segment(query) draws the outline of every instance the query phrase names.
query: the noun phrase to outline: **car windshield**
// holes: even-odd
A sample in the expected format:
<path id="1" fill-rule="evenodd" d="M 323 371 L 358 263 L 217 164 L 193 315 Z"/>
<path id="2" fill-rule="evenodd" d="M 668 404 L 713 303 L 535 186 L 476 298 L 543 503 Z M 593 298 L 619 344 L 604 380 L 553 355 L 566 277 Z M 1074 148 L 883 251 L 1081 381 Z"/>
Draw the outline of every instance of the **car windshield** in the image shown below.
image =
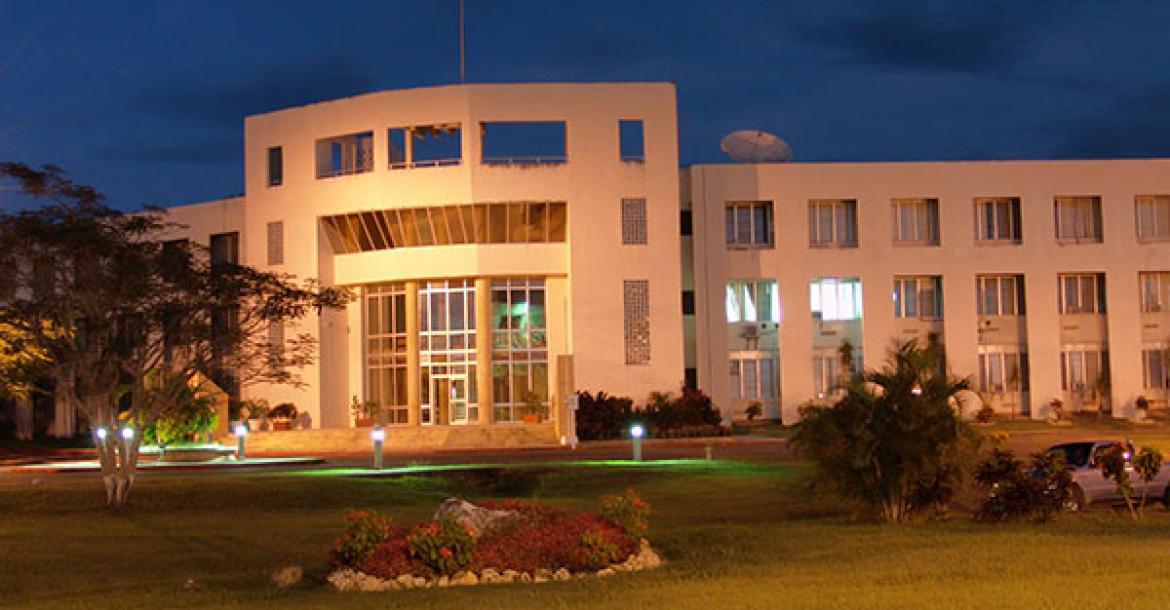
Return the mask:
<path id="1" fill-rule="evenodd" d="M 1061 454 L 1065 460 L 1066 464 L 1077 467 L 1085 467 L 1088 463 L 1092 451 L 1093 443 L 1068 443 L 1050 447 L 1047 451 Z"/>

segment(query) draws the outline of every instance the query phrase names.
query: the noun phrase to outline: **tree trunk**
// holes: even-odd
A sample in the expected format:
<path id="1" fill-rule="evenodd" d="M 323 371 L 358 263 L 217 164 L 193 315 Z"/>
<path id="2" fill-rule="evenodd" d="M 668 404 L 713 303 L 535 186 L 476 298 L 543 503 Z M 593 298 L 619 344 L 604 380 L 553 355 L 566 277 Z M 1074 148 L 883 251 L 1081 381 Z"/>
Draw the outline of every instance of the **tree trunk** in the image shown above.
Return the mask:
<path id="1" fill-rule="evenodd" d="M 33 436 L 34 428 L 33 405 L 31 397 L 27 392 L 19 392 L 15 397 L 15 415 L 14 419 L 15 427 L 15 436 L 17 440 L 32 440 Z"/>

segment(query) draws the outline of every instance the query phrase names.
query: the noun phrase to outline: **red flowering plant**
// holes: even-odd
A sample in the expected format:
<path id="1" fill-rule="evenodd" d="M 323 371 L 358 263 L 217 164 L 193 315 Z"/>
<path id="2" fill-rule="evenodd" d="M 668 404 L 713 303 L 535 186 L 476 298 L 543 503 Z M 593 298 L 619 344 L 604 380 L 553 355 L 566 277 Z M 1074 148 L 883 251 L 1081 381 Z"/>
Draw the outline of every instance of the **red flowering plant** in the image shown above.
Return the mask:
<path id="1" fill-rule="evenodd" d="M 624 493 L 615 495 L 606 495 L 601 498 L 603 516 L 624 528 L 626 532 L 635 537 L 644 536 L 649 526 L 650 506 L 632 489 L 627 489 Z"/>
<path id="2" fill-rule="evenodd" d="M 541 568 L 555 570 L 563 567 L 572 571 L 595 570 L 623 560 L 635 551 L 636 542 L 619 526 L 596 514 L 563 510 L 543 505 L 508 501 L 485 503 L 486 508 L 515 511 L 523 517 L 481 537 L 472 564 L 473 569 L 481 570 L 487 567 L 532 572 Z"/>
<path id="3" fill-rule="evenodd" d="M 433 572 L 444 575 L 449 575 L 466 568 L 472 561 L 472 555 L 476 547 L 476 541 L 469 530 L 461 523 L 451 518 L 446 518 L 439 521 L 430 521 L 418 524 L 413 527 L 406 538 L 410 557 L 420 561 Z"/>
<path id="4" fill-rule="evenodd" d="M 345 515 L 346 526 L 344 532 L 334 540 L 332 547 L 331 562 L 336 565 L 359 566 L 374 553 L 379 544 L 389 539 L 392 535 L 390 519 L 373 511 L 365 510 L 348 510 Z"/>

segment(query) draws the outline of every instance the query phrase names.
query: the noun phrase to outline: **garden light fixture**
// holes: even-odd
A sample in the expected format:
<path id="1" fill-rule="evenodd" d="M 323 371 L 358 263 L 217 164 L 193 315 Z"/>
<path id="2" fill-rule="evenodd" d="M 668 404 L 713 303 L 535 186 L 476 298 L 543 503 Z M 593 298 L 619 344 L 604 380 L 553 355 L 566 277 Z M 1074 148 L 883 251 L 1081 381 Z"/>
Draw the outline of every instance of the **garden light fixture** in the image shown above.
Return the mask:
<path id="1" fill-rule="evenodd" d="M 234 428 L 234 432 L 237 439 L 237 460 L 241 460 L 245 458 L 245 440 L 248 430 L 247 426 L 242 423 L 237 423 Z"/>
<path id="2" fill-rule="evenodd" d="M 380 470 L 383 468 L 383 442 L 385 439 L 385 429 L 381 426 L 375 426 L 371 432 L 370 435 L 374 443 L 374 470 Z"/>
<path id="3" fill-rule="evenodd" d="M 642 461 L 642 449 L 641 444 L 645 431 L 644 427 L 640 424 L 635 424 L 630 427 L 629 433 L 632 440 L 633 448 L 633 461 Z"/>
<path id="4" fill-rule="evenodd" d="M 121 437 L 127 441 L 131 440 L 134 436 L 134 432 L 133 428 L 129 427 L 124 427 L 121 431 Z"/>
<path id="5" fill-rule="evenodd" d="M 99 427 L 93 432 L 99 441 L 104 442 L 108 435 L 107 430 L 103 427 Z"/>

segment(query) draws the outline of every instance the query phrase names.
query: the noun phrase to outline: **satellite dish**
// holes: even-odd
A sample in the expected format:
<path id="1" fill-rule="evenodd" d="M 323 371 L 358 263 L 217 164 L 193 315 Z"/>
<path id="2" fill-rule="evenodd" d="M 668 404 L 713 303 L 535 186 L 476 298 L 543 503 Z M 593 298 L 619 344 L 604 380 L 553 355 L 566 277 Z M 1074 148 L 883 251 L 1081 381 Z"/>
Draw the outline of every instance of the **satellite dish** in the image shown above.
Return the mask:
<path id="1" fill-rule="evenodd" d="M 756 130 L 739 130 L 726 135 L 721 142 L 721 149 L 734 160 L 745 163 L 774 163 L 791 161 L 793 157 L 793 151 L 789 144 L 777 136 L 767 132 Z"/>

